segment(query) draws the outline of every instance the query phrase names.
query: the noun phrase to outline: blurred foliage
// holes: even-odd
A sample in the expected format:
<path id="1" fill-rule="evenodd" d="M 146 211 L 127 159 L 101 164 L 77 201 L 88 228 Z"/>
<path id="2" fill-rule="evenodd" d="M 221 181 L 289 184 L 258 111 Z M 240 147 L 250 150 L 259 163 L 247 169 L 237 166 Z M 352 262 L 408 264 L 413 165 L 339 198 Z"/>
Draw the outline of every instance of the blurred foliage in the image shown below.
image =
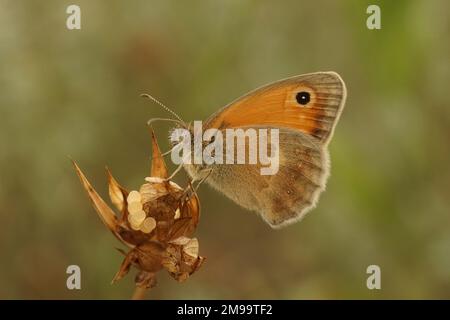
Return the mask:
<path id="1" fill-rule="evenodd" d="M 107 197 L 105 165 L 130 189 L 139 187 L 149 172 L 150 138 L 145 122 L 152 117 L 168 115 L 138 95 L 146 91 L 163 100 L 186 120 L 203 119 L 233 99 L 258 86 L 288 76 L 317 71 L 335 70 L 343 76 L 349 90 L 346 107 L 331 144 L 332 176 L 317 208 L 300 223 L 274 232 L 255 214 L 245 211 L 207 186 L 201 187 L 202 215 L 197 235 L 201 243 L 200 252 L 208 258 L 201 270 L 181 285 L 165 275 L 159 278 L 159 284 L 151 293 L 151 298 L 274 298 L 297 299 L 328 298 L 450 298 L 450 143 L 450 96 L 448 90 L 450 76 L 449 1 L 324 1 L 173 1 L 75 1 L 82 9 L 82 30 L 66 30 L 66 7 L 74 1 L 25 1 L 0 0 L 0 200 L 1 204 L 0 261 L 0 298 L 129 298 L 133 284 L 131 275 L 112 287 L 110 283 L 123 257 L 113 248 L 120 245 L 100 222 L 79 183 L 68 157 L 76 159 L 95 187 Z M 382 7 L 382 30 L 373 31 L 366 29 L 366 6 L 376 3 Z M 67 291 L 65 269 L 70 264 L 82 267 L 82 291 Z M 366 288 L 366 267 L 375 263 L 382 268 L 382 291 L 371 291 Z M 155 126 L 163 150 L 167 150 L 167 124 Z M 186 181 L 181 174 L 176 181 Z"/>

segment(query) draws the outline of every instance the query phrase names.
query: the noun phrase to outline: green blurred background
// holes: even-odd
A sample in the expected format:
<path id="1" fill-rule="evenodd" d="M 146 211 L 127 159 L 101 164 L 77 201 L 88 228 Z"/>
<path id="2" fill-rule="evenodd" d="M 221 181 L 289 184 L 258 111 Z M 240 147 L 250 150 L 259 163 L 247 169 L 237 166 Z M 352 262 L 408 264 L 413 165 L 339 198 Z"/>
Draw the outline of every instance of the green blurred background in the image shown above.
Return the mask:
<path id="1" fill-rule="evenodd" d="M 202 269 L 181 285 L 162 272 L 149 298 L 243 298 L 294 299 L 331 298 L 450 298 L 450 102 L 449 1 L 416 1 L 118 1 L 0 1 L 0 219 L 0 298 L 130 298 L 133 288 L 133 273 L 114 285 L 109 285 L 123 257 L 113 248 L 122 246 L 100 222 L 80 185 L 67 156 L 74 158 L 100 193 L 107 198 L 107 187 L 104 166 L 108 165 L 121 183 L 131 189 L 139 187 L 149 172 L 150 141 L 145 122 L 152 117 L 168 115 L 138 95 L 147 91 L 162 100 L 188 121 L 202 119 L 240 95 L 263 84 L 296 74 L 333 70 L 341 74 L 348 87 L 347 104 L 331 144 L 332 174 L 318 207 L 300 223 L 274 232 L 256 215 L 246 211 L 205 185 L 201 188 L 202 216 L 197 233 L 201 254 L 208 258 Z M 82 291 L 66 290 L 66 266 L 77 263 L 82 269 Z M 366 9 L 369 4 L 381 5 L 382 30 L 373 31 L 366 29 Z M 382 291 L 366 289 L 366 268 L 373 263 L 382 269 Z M 71 4 L 80 5 L 82 30 L 66 30 L 66 7 Z M 167 150 L 168 125 L 155 126 L 163 149 Z M 180 174 L 175 181 L 183 183 L 186 179 Z"/>

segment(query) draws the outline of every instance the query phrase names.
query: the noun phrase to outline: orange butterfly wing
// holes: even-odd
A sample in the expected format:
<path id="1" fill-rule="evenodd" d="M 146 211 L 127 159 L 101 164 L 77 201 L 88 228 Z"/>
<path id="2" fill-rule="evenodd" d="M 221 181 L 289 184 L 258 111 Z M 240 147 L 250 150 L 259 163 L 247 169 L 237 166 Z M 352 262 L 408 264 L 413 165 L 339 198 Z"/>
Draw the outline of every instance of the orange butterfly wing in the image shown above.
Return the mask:
<path id="1" fill-rule="evenodd" d="M 331 72 L 318 72 L 285 79 L 259 88 L 241 97 L 223 108 L 210 117 L 206 122 L 205 127 L 223 129 L 230 128 L 264 126 L 283 127 L 298 130 L 313 137 L 323 145 L 326 145 L 331 138 L 333 131 L 344 105 L 346 97 L 346 91 L 345 84 L 337 73 Z"/>

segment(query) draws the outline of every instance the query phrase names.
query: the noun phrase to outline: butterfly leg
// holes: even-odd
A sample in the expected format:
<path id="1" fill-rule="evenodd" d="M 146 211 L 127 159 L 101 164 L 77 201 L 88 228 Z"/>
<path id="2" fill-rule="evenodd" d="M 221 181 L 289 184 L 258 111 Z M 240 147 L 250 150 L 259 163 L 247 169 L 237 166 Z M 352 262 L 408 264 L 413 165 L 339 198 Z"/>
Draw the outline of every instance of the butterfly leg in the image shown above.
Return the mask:
<path id="1" fill-rule="evenodd" d="M 168 178 L 164 179 L 164 181 L 169 181 L 173 179 L 176 174 L 180 171 L 183 166 L 183 163 L 181 163 L 177 168 Z"/>
<path id="2" fill-rule="evenodd" d="M 194 188 L 192 184 L 192 180 L 189 180 L 188 182 L 188 186 L 185 188 L 183 193 L 180 198 L 181 200 L 181 202 L 189 201 L 191 199 L 192 195 L 196 194 L 196 190 Z"/>
<path id="3" fill-rule="evenodd" d="M 195 188 L 195 193 L 198 190 L 200 185 L 209 177 L 213 170 L 212 168 L 206 168 L 208 169 L 204 169 L 200 170 L 200 174 L 203 178 L 200 179 L 196 187 Z M 205 174 L 207 175 L 203 175 L 205 176 L 202 175 Z"/>
<path id="4" fill-rule="evenodd" d="M 204 169 L 199 172 L 203 173 L 207 173 L 206 174 L 203 178 L 201 178 L 197 184 L 198 185 L 194 187 L 193 183 L 197 180 L 193 179 L 189 179 L 188 184 L 188 185 L 185 189 L 183 194 L 181 197 L 182 201 L 188 201 L 193 196 L 191 195 L 197 194 L 197 190 L 198 190 L 200 185 L 208 178 L 211 173 L 213 169 L 211 168 L 207 168 L 209 169 Z"/>

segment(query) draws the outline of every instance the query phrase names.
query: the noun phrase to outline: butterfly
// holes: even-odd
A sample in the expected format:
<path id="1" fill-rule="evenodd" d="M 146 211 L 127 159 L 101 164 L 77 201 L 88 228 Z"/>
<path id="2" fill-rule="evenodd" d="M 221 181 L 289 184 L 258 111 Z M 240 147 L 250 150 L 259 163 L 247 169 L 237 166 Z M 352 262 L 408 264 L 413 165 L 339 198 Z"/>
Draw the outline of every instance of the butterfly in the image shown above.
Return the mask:
<path id="1" fill-rule="evenodd" d="M 183 164 L 184 168 L 194 181 L 204 181 L 244 208 L 257 212 L 271 227 L 278 228 L 298 221 L 310 210 L 316 206 L 320 194 L 324 191 L 330 171 L 330 160 L 328 146 L 346 101 L 346 88 L 344 82 L 336 72 L 318 72 L 291 77 L 268 84 L 246 94 L 220 109 L 203 123 L 203 131 L 214 129 L 221 131 L 229 129 L 279 129 L 279 168 L 275 175 L 260 175 L 260 165 L 242 164 L 232 165 L 224 163 L 220 164 Z M 188 127 L 193 138 L 194 131 L 182 121 L 182 127 Z"/>

